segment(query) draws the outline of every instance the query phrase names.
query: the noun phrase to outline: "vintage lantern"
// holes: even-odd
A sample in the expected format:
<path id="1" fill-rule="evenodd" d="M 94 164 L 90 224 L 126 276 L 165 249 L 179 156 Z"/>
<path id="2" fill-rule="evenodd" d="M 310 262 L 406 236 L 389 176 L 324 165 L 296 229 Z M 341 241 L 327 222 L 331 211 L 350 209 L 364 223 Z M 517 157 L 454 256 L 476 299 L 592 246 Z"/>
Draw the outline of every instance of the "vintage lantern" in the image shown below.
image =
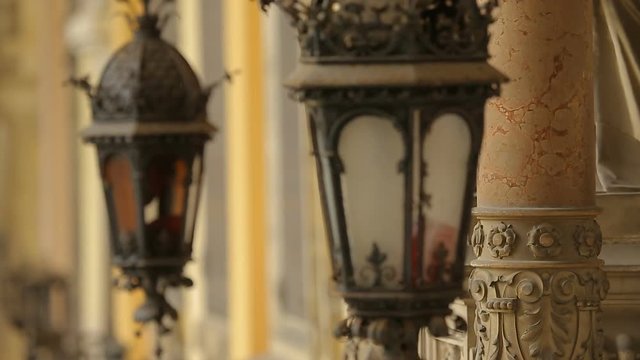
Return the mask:
<path id="1" fill-rule="evenodd" d="M 134 314 L 138 322 L 156 321 L 161 329 L 166 330 L 162 322 L 166 315 L 175 319 L 178 312 L 165 300 L 165 288 L 173 286 L 190 286 L 193 282 L 183 276 L 183 268 L 191 257 L 194 228 L 203 168 L 203 149 L 215 128 L 207 122 L 206 106 L 212 87 L 203 90 L 196 75 L 187 62 L 175 48 L 161 38 L 161 12 L 164 2 L 157 0 L 155 9 L 151 0 L 143 0 L 144 11 L 138 18 L 134 38 L 114 54 L 106 66 L 99 85 L 94 89 L 84 80 L 73 80 L 74 84 L 84 88 L 90 96 L 94 123 L 82 133 L 84 140 L 96 144 L 109 219 L 112 262 L 122 270 L 122 276 L 116 283 L 126 289 L 142 288 L 146 294 L 146 302 Z"/>
<path id="2" fill-rule="evenodd" d="M 316 161 L 335 282 L 349 308 L 350 316 L 337 330 L 340 336 L 368 339 L 382 346 L 388 359 L 416 359 L 419 328 L 429 326 L 435 334 L 441 332 L 450 302 L 462 294 L 467 229 L 473 198 L 477 162 L 483 135 L 484 109 L 487 99 L 498 94 L 504 76 L 487 64 L 488 27 L 492 20 L 493 1 L 457 0 L 269 0 L 261 2 L 264 8 L 273 2 L 288 13 L 298 31 L 301 53 L 300 63 L 287 84 L 306 106 Z"/>

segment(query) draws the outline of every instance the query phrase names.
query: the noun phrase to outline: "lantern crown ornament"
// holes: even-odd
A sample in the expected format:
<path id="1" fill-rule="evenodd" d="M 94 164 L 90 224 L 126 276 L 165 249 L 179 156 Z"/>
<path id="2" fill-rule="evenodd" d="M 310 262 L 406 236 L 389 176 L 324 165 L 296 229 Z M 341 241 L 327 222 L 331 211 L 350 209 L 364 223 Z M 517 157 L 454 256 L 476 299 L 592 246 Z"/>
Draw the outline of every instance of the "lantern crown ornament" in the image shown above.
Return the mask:
<path id="1" fill-rule="evenodd" d="M 86 78 L 71 80 L 72 84 L 84 90 L 91 100 L 94 122 L 82 133 L 84 140 L 96 144 L 109 218 L 112 262 L 121 269 L 122 275 L 116 281 L 116 285 L 128 289 L 142 288 L 146 294 L 146 302 L 135 313 L 135 320 L 142 323 L 155 321 L 162 332 L 169 331 L 164 320 L 168 318 L 176 319 L 178 314 L 165 298 L 165 289 L 175 286 L 191 286 L 193 281 L 183 276 L 183 267 L 191 259 L 193 236 L 203 165 L 204 146 L 216 129 L 207 122 L 207 103 L 213 89 L 224 80 L 203 88 L 193 70 L 178 50 L 161 37 L 164 5 L 175 2 L 143 0 L 143 13 L 136 16 L 134 37 L 112 56 L 103 72 L 99 85 L 93 88 Z M 136 0 L 118 0 L 134 8 Z"/>
<path id="2" fill-rule="evenodd" d="M 361 62 L 387 61 L 392 58 L 397 61 L 474 60 L 485 60 L 488 56 L 487 47 L 489 38 L 488 26 L 492 21 L 492 11 L 496 5 L 496 0 L 485 0 L 480 4 L 475 0 L 407 0 L 397 1 L 375 0 L 371 1 L 335 0 L 320 1 L 314 0 L 260 0 L 264 9 L 274 2 L 289 15 L 298 33 L 303 61 L 316 62 L 341 62 L 356 58 Z"/>
<path id="3" fill-rule="evenodd" d="M 496 0 L 262 0 L 262 6 L 276 5 L 287 13 L 298 31 L 301 56 L 298 66 L 286 83 L 296 98 L 305 104 L 314 152 L 336 289 L 347 303 L 350 315 L 337 329 L 337 336 L 353 339 L 368 339 L 384 348 L 386 359 L 417 359 L 418 330 L 428 326 L 434 335 L 439 336 L 448 331 L 444 318 L 450 314 L 449 304 L 463 293 L 467 230 L 470 222 L 478 158 L 484 129 L 484 108 L 488 99 L 499 94 L 501 84 L 507 78 L 488 64 L 489 27 Z"/>

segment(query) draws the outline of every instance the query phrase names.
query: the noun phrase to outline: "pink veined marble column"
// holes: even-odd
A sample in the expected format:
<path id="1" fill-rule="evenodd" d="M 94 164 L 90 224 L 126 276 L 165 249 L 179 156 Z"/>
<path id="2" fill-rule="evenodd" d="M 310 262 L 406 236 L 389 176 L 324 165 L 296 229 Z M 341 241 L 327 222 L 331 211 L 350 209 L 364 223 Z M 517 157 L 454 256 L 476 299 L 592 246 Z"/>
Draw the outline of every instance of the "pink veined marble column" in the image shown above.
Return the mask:
<path id="1" fill-rule="evenodd" d="M 492 64 L 509 76 L 511 81 L 503 86 L 502 96 L 489 102 L 486 111 L 486 133 L 478 179 L 478 202 L 480 207 L 536 208 L 547 207 L 592 207 L 595 203 L 595 130 L 593 118 L 593 59 L 592 0 L 541 1 L 537 0 L 503 0 L 497 22 L 493 25 L 491 46 Z"/>
<path id="2" fill-rule="evenodd" d="M 485 137 L 478 177 L 478 207 L 474 210 L 477 220 L 470 243 L 476 256 L 469 284 L 470 292 L 477 305 L 474 327 L 477 337 L 474 359 L 597 359 L 601 357 L 602 335 L 599 326 L 600 303 L 609 287 L 598 257 L 602 240 L 600 229 L 594 219 L 598 212 L 595 206 L 595 127 L 593 119 L 593 0 L 502 0 L 496 23 L 492 27 L 492 64 L 511 79 L 503 88 L 502 95 L 487 104 Z"/>

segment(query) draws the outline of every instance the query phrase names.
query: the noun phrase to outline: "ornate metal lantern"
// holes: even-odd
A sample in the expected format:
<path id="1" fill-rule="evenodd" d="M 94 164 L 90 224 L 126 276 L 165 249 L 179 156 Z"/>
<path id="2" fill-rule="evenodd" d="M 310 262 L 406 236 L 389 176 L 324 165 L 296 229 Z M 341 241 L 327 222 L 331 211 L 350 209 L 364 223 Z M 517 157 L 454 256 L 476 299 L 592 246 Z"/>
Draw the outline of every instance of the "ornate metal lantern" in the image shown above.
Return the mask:
<path id="1" fill-rule="evenodd" d="M 506 79 L 487 63 L 488 27 L 492 19 L 493 1 L 459 0 L 266 0 L 262 5 L 276 4 L 290 15 L 298 32 L 302 56 L 298 67 L 287 84 L 306 106 L 315 155 L 336 286 L 349 306 L 350 316 L 338 329 L 339 336 L 367 338 L 384 347 L 388 358 L 417 359 L 418 329 L 429 325 L 435 333 L 449 311 L 449 303 L 462 293 L 467 229 L 473 197 L 477 161 L 483 135 L 484 107 L 487 99 L 498 94 L 500 83 Z"/>
<path id="2" fill-rule="evenodd" d="M 207 121 L 206 106 L 212 87 L 203 90 L 196 75 L 187 62 L 175 48 L 161 38 L 161 12 L 163 1 L 157 1 L 155 13 L 149 0 L 144 0 L 144 13 L 137 18 L 137 27 L 133 40 L 115 53 L 104 70 L 100 84 L 94 89 L 84 80 L 74 80 L 75 84 L 84 88 L 91 99 L 94 122 L 83 134 L 83 138 L 97 146 L 100 168 L 106 200 L 111 234 L 110 241 L 113 263 L 122 270 L 122 276 L 116 283 L 126 289 L 143 288 L 148 300 L 136 311 L 135 319 L 140 322 L 156 321 L 162 330 L 165 315 L 175 319 L 178 313 L 165 299 L 165 289 L 170 286 L 189 286 L 193 283 L 182 275 L 184 266 L 190 259 L 203 165 L 203 149 L 214 129 Z"/>

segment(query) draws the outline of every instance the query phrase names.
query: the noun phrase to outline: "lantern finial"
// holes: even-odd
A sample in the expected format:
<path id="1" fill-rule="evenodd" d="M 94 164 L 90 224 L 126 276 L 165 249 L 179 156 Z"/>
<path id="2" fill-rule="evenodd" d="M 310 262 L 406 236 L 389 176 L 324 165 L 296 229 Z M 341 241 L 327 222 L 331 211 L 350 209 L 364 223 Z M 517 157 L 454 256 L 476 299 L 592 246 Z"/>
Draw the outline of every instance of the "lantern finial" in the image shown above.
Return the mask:
<path id="1" fill-rule="evenodd" d="M 162 30 L 172 14 L 165 10 L 166 6 L 171 4 L 175 4 L 175 0 L 114 0 L 117 2 L 127 5 L 129 11 L 124 15 L 128 19 L 132 29 L 136 29 L 136 32 L 140 34 L 156 36 L 156 37 L 160 36 Z M 142 11 L 140 11 L 140 7 L 134 4 L 137 2 L 142 4 Z"/>

